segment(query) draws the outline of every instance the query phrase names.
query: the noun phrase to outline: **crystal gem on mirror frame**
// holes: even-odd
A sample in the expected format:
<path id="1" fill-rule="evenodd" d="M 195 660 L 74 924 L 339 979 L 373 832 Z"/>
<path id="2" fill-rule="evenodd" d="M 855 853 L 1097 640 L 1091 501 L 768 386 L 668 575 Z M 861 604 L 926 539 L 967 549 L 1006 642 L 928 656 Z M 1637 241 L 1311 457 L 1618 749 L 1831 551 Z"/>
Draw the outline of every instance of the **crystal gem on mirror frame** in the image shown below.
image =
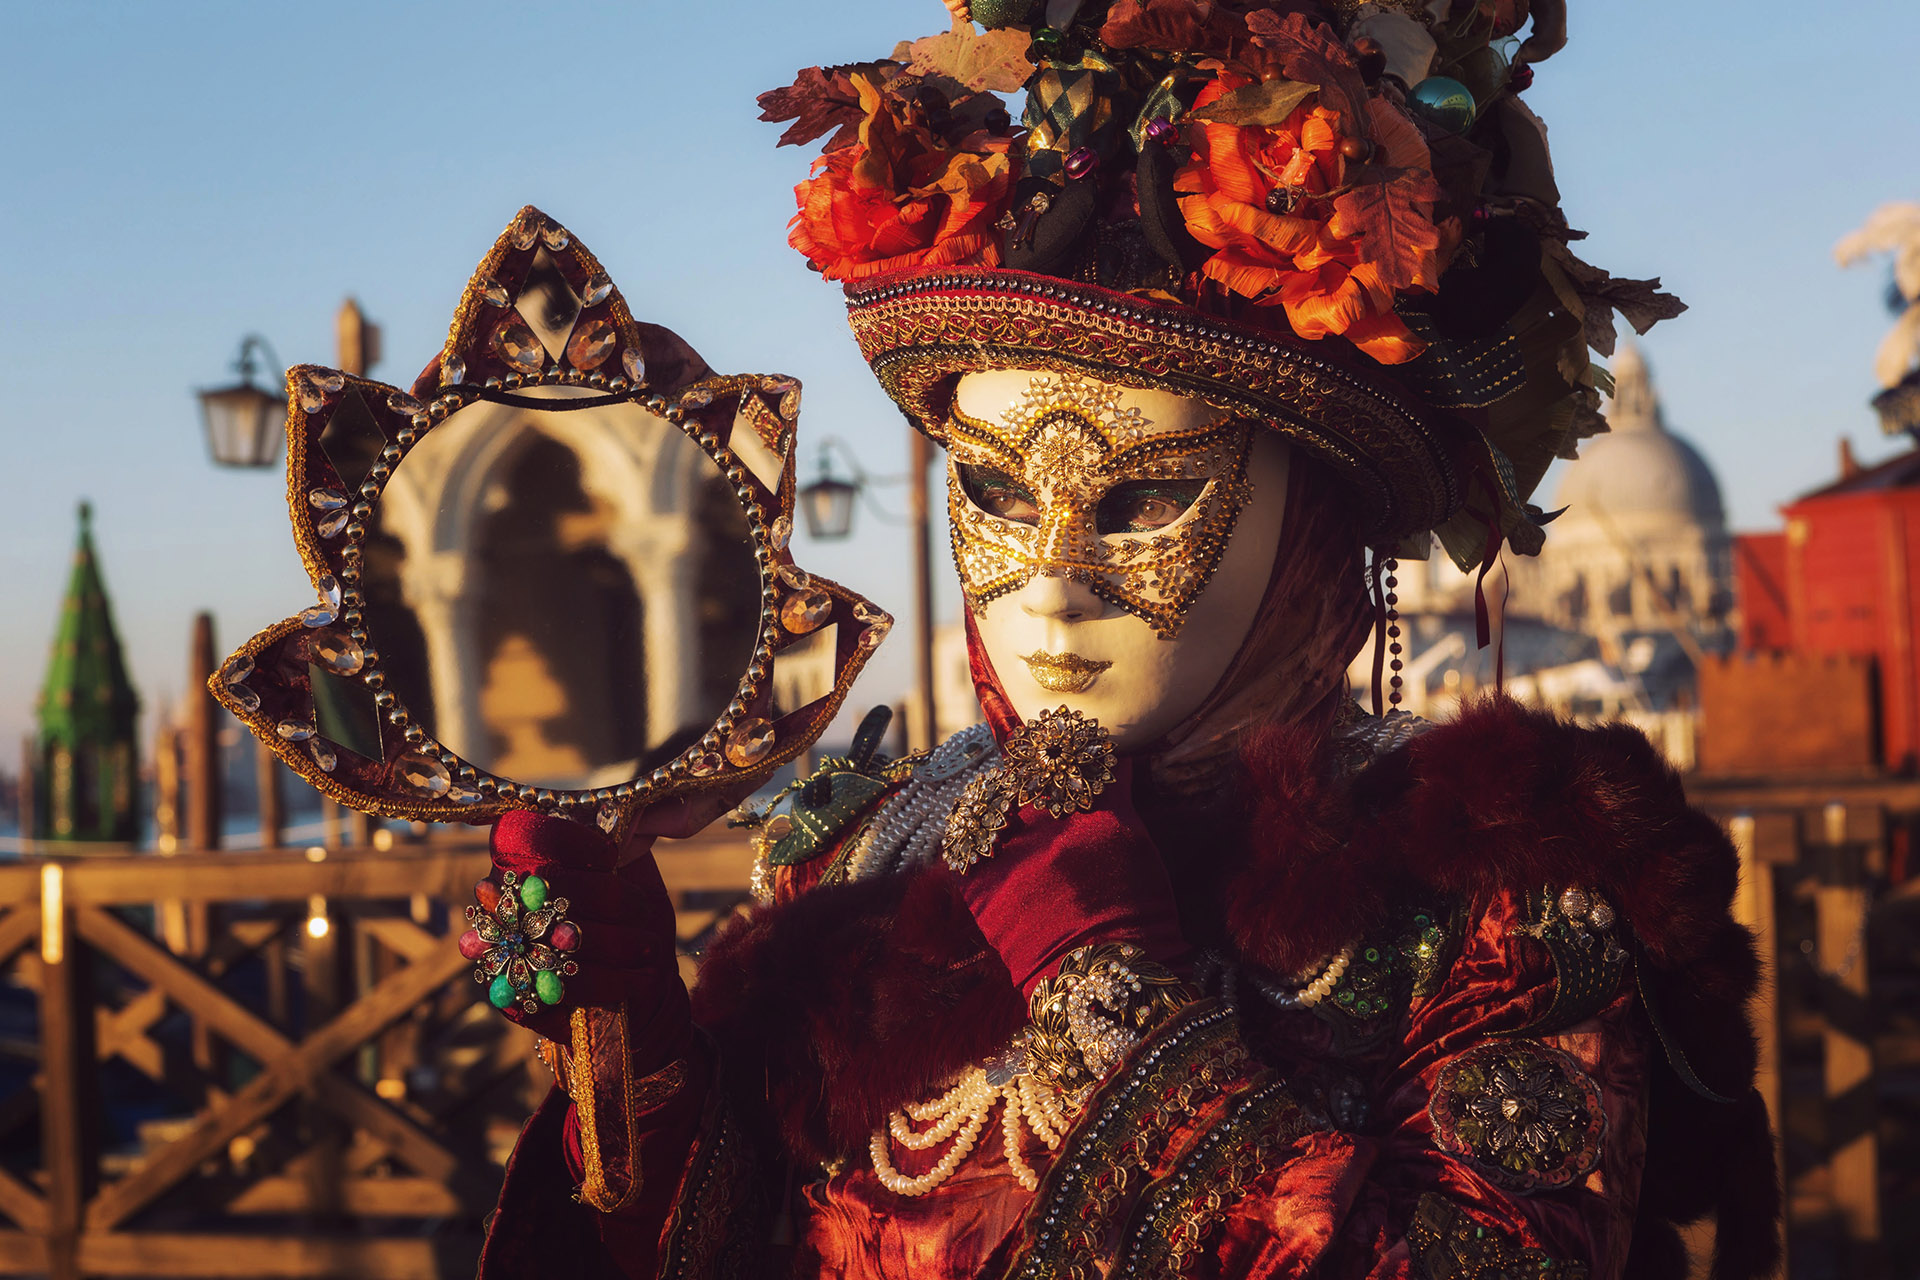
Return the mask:
<path id="1" fill-rule="evenodd" d="M 515 248 L 522 250 L 532 249 L 536 242 L 539 230 L 537 223 L 529 219 L 514 228 L 512 235 L 512 242 Z"/>
<path id="2" fill-rule="evenodd" d="M 389 395 L 387 403 L 390 409 L 409 418 L 427 413 L 426 405 L 413 396 L 403 392 L 395 392 Z"/>
<path id="3" fill-rule="evenodd" d="M 764 718 L 754 717 L 740 722 L 733 729 L 726 740 L 724 750 L 727 759 L 736 766 L 744 768 L 753 766 L 765 758 L 773 748 L 775 736 L 772 724 Z"/>
<path id="4" fill-rule="evenodd" d="M 347 507 L 348 499 L 344 492 L 331 488 L 317 488 L 310 491 L 308 495 L 309 506 L 318 511 L 325 512 L 339 511 Z"/>
<path id="5" fill-rule="evenodd" d="M 637 387 L 646 385 L 647 367 L 644 357 L 637 349 L 627 348 L 621 352 L 622 365 L 627 375 Z"/>
<path id="6" fill-rule="evenodd" d="M 604 319 L 595 319 L 577 329 L 566 347 L 566 358 L 572 367 L 585 373 L 600 367 L 610 356 L 617 341 L 617 334 L 613 326 Z"/>
<path id="7" fill-rule="evenodd" d="M 314 730 L 311 724 L 290 719 L 279 721 L 275 731 L 282 740 L 297 742 L 303 742 L 313 737 Z"/>
<path id="8" fill-rule="evenodd" d="M 401 781 L 416 791 L 435 798 L 446 796 L 452 787 L 452 773 L 442 761 L 420 752 L 411 752 L 401 757 L 396 766 L 397 775 Z"/>
<path id="9" fill-rule="evenodd" d="M 496 331 L 492 340 L 493 351 L 507 364 L 521 373 L 537 373 L 543 369 L 546 361 L 546 353 L 530 327 L 516 316 L 505 320 Z"/>
<path id="10" fill-rule="evenodd" d="M 689 771 L 696 777 L 707 777 L 721 772 L 726 763 L 718 752 L 704 751 L 693 756 L 689 764 Z"/>
<path id="11" fill-rule="evenodd" d="M 602 273 L 589 282 L 586 294 L 582 298 L 582 306 L 588 308 L 597 306 L 609 297 L 613 288 L 612 280 Z"/>
<path id="12" fill-rule="evenodd" d="M 683 393 L 680 399 L 680 403 L 684 408 L 693 409 L 705 408 L 713 402 L 714 396 L 713 389 L 706 387 L 696 387 Z"/>
<path id="13" fill-rule="evenodd" d="M 452 386 L 463 384 L 466 380 L 467 370 L 465 361 L 457 356 L 449 356 L 443 362 L 441 368 L 441 386 Z"/>
<path id="14" fill-rule="evenodd" d="M 557 225 L 550 225 L 542 231 L 541 235 L 549 249 L 557 252 L 566 249 L 571 243 L 570 235 L 565 229 Z"/>
<path id="15" fill-rule="evenodd" d="M 794 526 L 791 517 L 782 514 L 772 524 L 770 534 L 772 542 L 776 550 L 788 550 Z"/>
<path id="16" fill-rule="evenodd" d="M 333 574 L 324 574 L 317 580 L 316 587 L 323 601 L 336 610 L 341 606 L 343 598 L 340 583 Z"/>
<path id="17" fill-rule="evenodd" d="M 316 531 L 321 537 L 331 539 L 342 533 L 351 521 L 351 514 L 345 510 L 339 510 L 323 515 L 315 524 Z"/>
<path id="18" fill-rule="evenodd" d="M 503 308 L 509 304 L 510 298 L 506 289 L 497 280 L 488 280 L 482 290 L 482 296 L 489 305 Z"/>
<path id="19" fill-rule="evenodd" d="M 609 803 L 603 803 L 597 807 L 595 817 L 596 826 L 604 833 L 611 835 L 619 823 L 619 810 L 613 805 Z"/>
<path id="20" fill-rule="evenodd" d="M 338 614 L 335 608 L 325 603 L 320 603 L 303 610 L 299 617 L 304 627 L 316 628 L 330 625 L 336 621 Z"/>
<path id="21" fill-rule="evenodd" d="M 315 629 L 310 636 L 309 651 L 312 660 L 324 666 L 335 675 L 352 676 L 361 673 L 367 662 L 367 651 L 348 635 L 333 626 Z"/>
<path id="22" fill-rule="evenodd" d="M 323 772 L 332 773 L 338 765 L 338 755 L 332 746 L 323 739 L 315 737 L 308 740 L 308 749 L 315 763 Z"/>
<path id="23" fill-rule="evenodd" d="M 806 591 L 812 586 L 811 577 L 806 571 L 791 563 L 781 564 L 777 572 L 778 578 L 788 587 L 796 591 Z"/>
<path id="24" fill-rule="evenodd" d="M 789 632 L 797 635 L 806 634 L 819 628 L 831 614 L 834 600 L 828 593 L 816 587 L 790 596 L 783 602 L 780 612 L 781 622 Z"/>

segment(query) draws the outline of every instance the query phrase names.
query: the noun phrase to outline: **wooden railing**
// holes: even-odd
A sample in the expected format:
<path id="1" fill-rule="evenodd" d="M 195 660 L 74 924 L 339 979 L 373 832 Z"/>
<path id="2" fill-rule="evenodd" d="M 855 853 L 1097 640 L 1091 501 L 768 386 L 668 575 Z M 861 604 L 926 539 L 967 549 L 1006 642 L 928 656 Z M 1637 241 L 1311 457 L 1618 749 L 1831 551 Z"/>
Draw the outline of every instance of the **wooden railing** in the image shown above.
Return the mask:
<path id="1" fill-rule="evenodd" d="M 1863 776 L 1855 779 L 1696 779 L 1689 783 L 1690 798 L 1724 820 L 1742 859 L 1736 912 L 1758 935 L 1762 974 L 1753 1013 L 1759 1051 L 1759 1085 L 1775 1119 L 1778 1164 L 1786 1197 L 1789 1255 L 1794 1273 L 1870 1278 L 1902 1273 L 1889 1259 L 1914 1256 L 1920 1236 L 1920 1027 L 1920 882 L 1902 862 L 1920 855 L 1920 780 Z"/>
<path id="2" fill-rule="evenodd" d="M 361 849 L 37 859 L 0 866 L 0 970 L 33 1011 L 38 1041 L 31 1085 L 0 1101 L 0 1275 L 425 1278 L 471 1274 L 507 1150 L 549 1080 L 533 1053 L 533 1040 L 491 1011 L 454 944 L 473 885 L 489 867 L 484 842 L 462 835 L 381 850 Z M 748 851 L 727 836 L 661 846 L 660 864 L 679 908 L 682 950 L 695 948 L 745 897 Z"/>

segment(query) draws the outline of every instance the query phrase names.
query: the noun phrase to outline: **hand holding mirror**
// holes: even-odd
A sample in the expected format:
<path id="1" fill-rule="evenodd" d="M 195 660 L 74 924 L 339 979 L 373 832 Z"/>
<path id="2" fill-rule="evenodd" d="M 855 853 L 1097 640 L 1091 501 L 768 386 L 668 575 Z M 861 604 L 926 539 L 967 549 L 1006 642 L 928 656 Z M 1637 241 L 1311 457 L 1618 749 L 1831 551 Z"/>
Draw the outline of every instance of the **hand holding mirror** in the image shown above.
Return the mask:
<path id="1" fill-rule="evenodd" d="M 597 261 L 567 230 L 528 206 L 488 252 L 460 300 L 445 347 L 409 391 L 312 365 L 288 371 L 288 475 L 294 537 L 319 601 L 249 640 L 211 679 L 214 696 L 295 770 L 328 796 L 363 811 L 412 820 L 487 822 L 512 808 L 564 813 L 622 837 L 646 808 L 747 793 L 821 734 L 892 620 L 861 597 L 799 568 L 790 555 L 799 382 L 783 375 L 718 375 L 670 330 L 638 321 Z M 812 687 L 804 706 L 786 689 Z"/>

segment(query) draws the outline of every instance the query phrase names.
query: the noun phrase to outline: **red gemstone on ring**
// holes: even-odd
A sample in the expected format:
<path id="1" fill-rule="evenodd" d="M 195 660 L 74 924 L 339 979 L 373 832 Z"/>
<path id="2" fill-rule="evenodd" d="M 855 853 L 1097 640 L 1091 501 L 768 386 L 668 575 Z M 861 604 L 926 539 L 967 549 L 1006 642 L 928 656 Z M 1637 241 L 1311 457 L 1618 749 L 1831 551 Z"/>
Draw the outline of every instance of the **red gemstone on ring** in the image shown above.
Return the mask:
<path id="1" fill-rule="evenodd" d="M 458 944 L 460 952 L 466 959 L 473 960 L 479 959 L 487 949 L 487 944 L 480 936 L 477 930 L 469 929 L 461 935 Z"/>
<path id="2" fill-rule="evenodd" d="M 565 952 L 572 951 L 578 947 L 580 940 L 580 933 L 576 925 L 569 921 L 562 921 L 554 925 L 550 938 L 551 945 L 557 950 Z"/>
<path id="3" fill-rule="evenodd" d="M 489 914 L 495 913 L 499 904 L 501 893 L 499 886 L 490 880 L 480 880 L 475 887 L 475 898 L 481 909 Z"/>

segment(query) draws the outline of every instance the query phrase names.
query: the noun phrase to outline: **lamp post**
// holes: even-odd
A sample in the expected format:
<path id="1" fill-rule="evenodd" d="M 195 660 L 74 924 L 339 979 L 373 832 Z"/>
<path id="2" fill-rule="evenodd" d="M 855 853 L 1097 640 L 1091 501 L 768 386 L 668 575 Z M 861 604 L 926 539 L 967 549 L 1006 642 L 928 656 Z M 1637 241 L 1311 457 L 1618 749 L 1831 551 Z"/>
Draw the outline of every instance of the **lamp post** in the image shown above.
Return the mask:
<path id="1" fill-rule="evenodd" d="M 234 367 L 240 381 L 230 386 L 199 390 L 198 394 L 210 452 L 216 464 L 238 468 L 268 468 L 277 464 L 286 408 L 285 394 L 254 384 L 254 351 L 259 350 L 269 358 L 271 369 L 283 368 L 265 338 L 251 333 L 243 338 Z"/>
<path id="2" fill-rule="evenodd" d="M 933 659 L 934 633 L 931 578 L 932 540 L 927 489 L 927 473 L 932 460 L 932 444 L 919 431 L 911 432 L 909 482 L 909 522 L 913 528 L 914 612 L 917 627 L 916 680 L 920 716 L 909 724 L 909 749 L 922 751 L 935 745 L 937 718 Z M 823 540 L 836 540 L 850 535 L 856 498 L 870 481 L 847 446 L 835 437 L 822 439 L 819 477 L 800 489 L 798 496 L 810 537 Z M 838 448 L 851 466 L 853 480 L 844 480 L 832 473 L 831 450 Z"/>

